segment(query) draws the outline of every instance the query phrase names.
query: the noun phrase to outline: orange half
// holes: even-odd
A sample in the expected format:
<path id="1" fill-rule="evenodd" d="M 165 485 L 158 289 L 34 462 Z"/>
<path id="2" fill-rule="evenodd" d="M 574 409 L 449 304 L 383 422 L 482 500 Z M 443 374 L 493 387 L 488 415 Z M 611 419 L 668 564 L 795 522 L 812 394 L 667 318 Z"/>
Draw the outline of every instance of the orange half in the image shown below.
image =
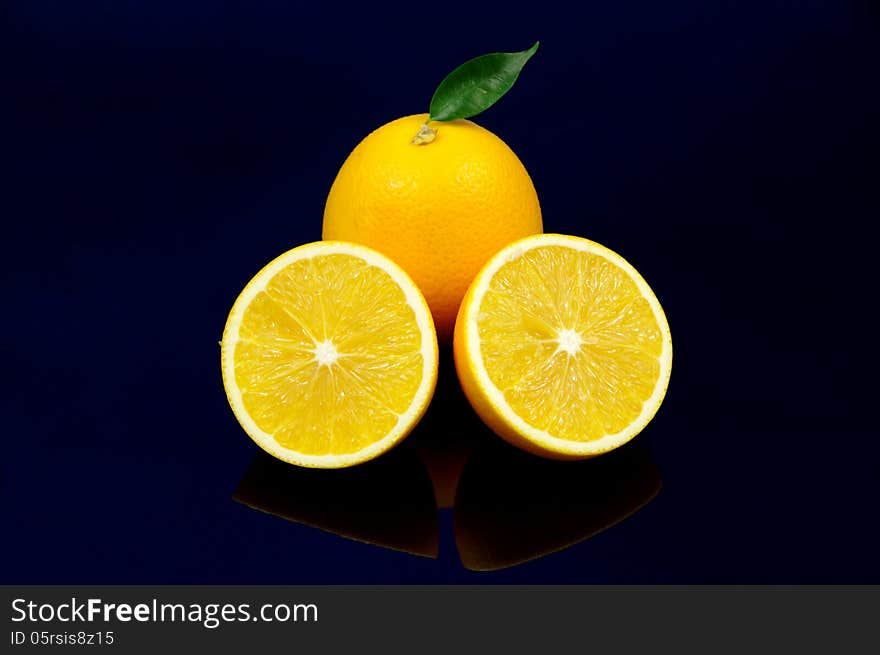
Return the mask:
<path id="1" fill-rule="evenodd" d="M 548 457 L 570 459 L 590 457 L 612 450 L 633 438 L 649 423 L 663 401 L 671 373 L 672 345 L 668 323 L 658 299 L 640 274 L 623 257 L 594 242 L 573 236 L 546 234 L 524 238 L 502 249 L 483 268 L 470 287 L 458 314 L 454 343 L 456 367 L 465 393 L 480 417 L 499 435 L 523 449 Z"/>
<path id="2" fill-rule="evenodd" d="M 243 290 L 230 311 L 221 343 L 221 363 L 224 386 L 231 408 L 245 432 L 266 452 L 284 461 L 307 467 L 338 468 L 365 462 L 392 448 L 412 430 L 427 408 L 436 383 L 438 356 L 436 335 L 427 303 L 406 273 L 386 257 L 366 247 L 343 242 L 326 241 L 307 244 L 284 253 L 261 270 Z"/>

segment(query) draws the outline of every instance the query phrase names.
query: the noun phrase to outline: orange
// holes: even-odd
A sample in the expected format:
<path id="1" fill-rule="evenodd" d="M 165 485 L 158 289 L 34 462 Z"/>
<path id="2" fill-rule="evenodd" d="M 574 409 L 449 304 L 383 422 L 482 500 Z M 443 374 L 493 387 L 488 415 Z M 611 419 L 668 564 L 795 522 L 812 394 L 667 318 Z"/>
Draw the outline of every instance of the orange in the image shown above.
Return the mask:
<path id="1" fill-rule="evenodd" d="M 357 146 L 343 164 L 328 195 L 323 219 L 323 238 L 358 242 L 384 253 L 404 269 L 422 291 L 431 310 L 440 340 L 451 340 L 456 313 L 470 282 L 490 256 L 513 240 L 543 231 L 538 197 L 528 173 L 513 151 L 493 133 L 467 120 L 430 124 L 437 133 L 433 142 L 415 146 L 411 141 L 428 117 L 424 114 L 401 118 L 376 129 Z"/>
<path id="2" fill-rule="evenodd" d="M 361 245 L 338 242 L 318 242 L 299 247 L 282 254 L 257 273 L 240 294 L 229 313 L 221 344 L 221 366 L 226 393 L 232 410 L 245 432 L 264 450 L 278 459 L 302 466 L 321 468 L 346 467 L 373 459 L 403 440 L 424 414 L 436 385 L 438 362 L 437 341 L 428 307 L 412 280 L 388 258 Z"/>
<path id="3" fill-rule="evenodd" d="M 456 367 L 464 392 L 481 418 L 499 435 L 525 450 L 552 458 L 575 459 L 590 457 L 615 449 L 638 434 L 654 416 L 663 401 L 671 373 L 672 345 L 667 319 L 657 298 L 642 276 L 618 254 L 594 242 L 573 236 L 546 234 L 521 239 L 498 252 L 478 274 L 462 303 L 455 330 L 454 352 Z"/>

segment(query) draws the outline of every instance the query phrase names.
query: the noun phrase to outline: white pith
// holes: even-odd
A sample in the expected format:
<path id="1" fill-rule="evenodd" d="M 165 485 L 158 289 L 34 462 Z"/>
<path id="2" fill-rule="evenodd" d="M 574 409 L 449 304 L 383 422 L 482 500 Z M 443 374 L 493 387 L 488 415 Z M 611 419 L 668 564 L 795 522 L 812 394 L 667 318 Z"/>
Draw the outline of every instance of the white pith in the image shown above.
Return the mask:
<path id="1" fill-rule="evenodd" d="M 557 352 L 564 352 L 570 355 L 574 355 L 580 352 L 580 347 L 584 340 L 578 331 L 570 328 L 564 328 L 558 331 L 557 340 Z"/>
<path id="2" fill-rule="evenodd" d="M 314 350 L 315 360 L 320 366 L 330 366 L 336 362 L 339 359 L 340 355 L 332 341 L 333 340 L 328 339 L 320 342 L 316 341 Z"/>

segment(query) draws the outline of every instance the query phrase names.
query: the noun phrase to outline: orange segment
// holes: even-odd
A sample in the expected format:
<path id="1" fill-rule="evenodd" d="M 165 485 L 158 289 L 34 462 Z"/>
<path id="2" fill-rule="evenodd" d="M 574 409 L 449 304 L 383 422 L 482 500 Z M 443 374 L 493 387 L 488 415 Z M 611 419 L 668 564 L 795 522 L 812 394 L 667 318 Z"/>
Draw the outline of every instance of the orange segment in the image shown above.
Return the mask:
<path id="1" fill-rule="evenodd" d="M 379 455 L 404 437 L 424 413 L 436 382 L 437 360 L 436 336 L 426 303 L 408 276 L 387 258 L 365 247 L 339 242 L 319 242 L 291 250 L 270 263 L 246 287 L 231 310 L 222 342 L 222 371 L 228 399 L 242 427 L 260 446 L 279 459 L 306 466 L 334 468 L 358 463 Z"/>
<path id="2" fill-rule="evenodd" d="M 650 288 L 630 264 L 608 249 L 585 239 L 560 235 L 540 235 L 518 241 L 497 254 L 478 275 L 465 298 L 456 325 L 455 345 L 456 365 L 468 398 L 489 426 L 515 444 L 543 455 L 570 458 L 592 456 L 616 447 L 632 438 L 645 426 L 662 402 L 671 369 L 671 340 L 664 312 Z"/>

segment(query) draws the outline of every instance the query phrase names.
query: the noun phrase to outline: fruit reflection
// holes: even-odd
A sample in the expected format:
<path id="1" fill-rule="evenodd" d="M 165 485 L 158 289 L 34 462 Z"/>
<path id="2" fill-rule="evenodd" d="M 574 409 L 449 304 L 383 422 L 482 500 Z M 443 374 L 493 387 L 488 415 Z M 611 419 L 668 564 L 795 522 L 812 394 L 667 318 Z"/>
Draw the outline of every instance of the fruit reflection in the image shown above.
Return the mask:
<path id="1" fill-rule="evenodd" d="M 466 463 L 471 453 L 471 446 L 467 442 L 455 441 L 445 444 L 437 440 L 424 440 L 415 447 L 415 451 L 426 467 L 432 481 L 437 507 L 441 509 L 449 509 L 453 507 L 457 486 Z"/>
<path id="2" fill-rule="evenodd" d="M 489 571 L 514 566 L 572 546 L 616 524 L 650 502 L 662 486 L 660 474 L 646 450 L 635 442 L 595 459 L 573 462 L 547 460 L 516 450 L 492 434 L 472 412 L 456 383 L 443 376 L 442 365 L 437 394 L 430 410 L 406 442 L 376 460 L 349 469 L 323 470 L 297 468 L 259 452 L 239 484 L 233 498 L 249 507 L 348 538 L 421 556 L 438 557 L 438 509 L 452 507 L 455 539 L 462 563 L 470 570 Z"/>
<path id="3" fill-rule="evenodd" d="M 455 539 L 463 565 L 470 570 L 489 571 L 514 566 L 566 548 L 595 535 L 623 520 L 651 501 L 662 487 L 660 474 L 646 450 L 634 443 L 597 458 L 578 462 L 563 462 L 547 460 L 524 453 L 502 443 L 492 443 L 480 448 L 467 463 L 458 486 L 454 512 Z"/>
<path id="4" fill-rule="evenodd" d="M 476 446 L 487 441 L 496 439 L 475 415 L 460 387 L 454 369 L 454 362 L 451 350 L 440 349 L 440 369 L 434 398 L 425 416 L 408 439 L 404 447 L 412 447 L 425 466 L 431 478 L 438 509 L 449 509 L 453 507 L 457 486 L 464 467 Z"/>
<path id="5" fill-rule="evenodd" d="M 399 448 L 369 463 L 347 469 L 323 470 L 300 468 L 280 461 L 262 452 L 255 456 L 240 482 L 233 496 L 236 501 L 258 510 L 355 540 L 426 557 L 437 557 L 439 540 L 437 515 L 432 485 L 423 465 L 411 450 Z"/>

